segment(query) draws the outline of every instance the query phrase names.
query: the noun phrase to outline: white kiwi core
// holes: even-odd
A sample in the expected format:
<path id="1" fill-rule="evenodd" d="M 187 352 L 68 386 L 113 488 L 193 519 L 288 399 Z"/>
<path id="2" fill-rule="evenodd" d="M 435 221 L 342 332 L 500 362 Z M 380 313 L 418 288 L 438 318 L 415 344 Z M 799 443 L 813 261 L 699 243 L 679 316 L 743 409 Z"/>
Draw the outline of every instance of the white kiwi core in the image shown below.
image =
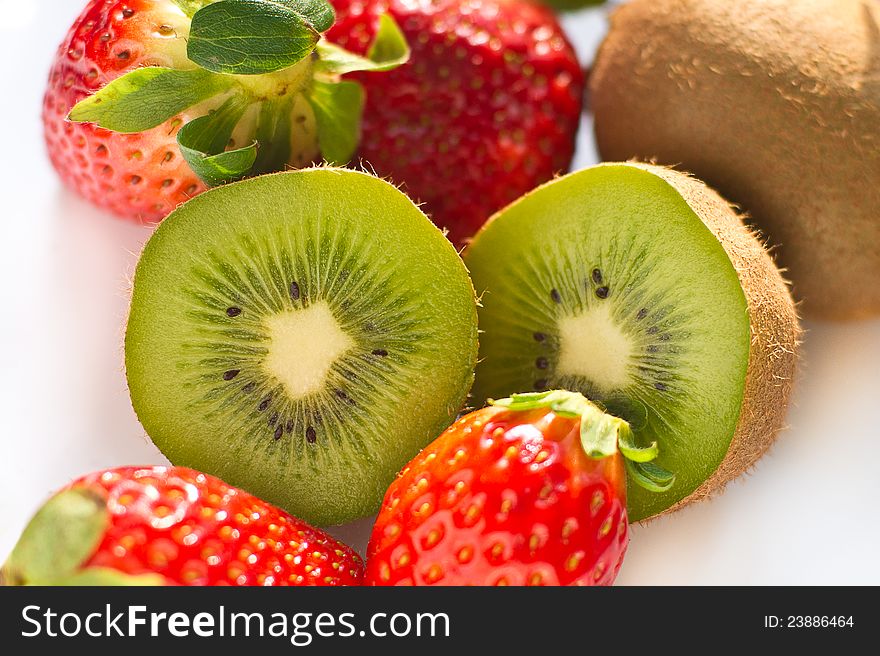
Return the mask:
<path id="1" fill-rule="evenodd" d="M 631 381 L 627 368 L 633 351 L 632 341 L 616 324 L 611 314 L 610 305 L 595 305 L 579 315 L 564 317 L 559 320 L 560 349 L 557 370 L 559 374 L 584 378 L 594 383 L 601 391 L 606 392 L 626 387 Z"/>
<path id="2" fill-rule="evenodd" d="M 269 340 L 268 353 L 263 362 L 265 371 L 282 383 L 291 399 L 303 398 L 321 389 L 334 362 L 355 345 L 354 341 L 340 326 L 327 303 L 322 301 L 303 309 L 291 310 L 269 316 L 264 321 Z"/>

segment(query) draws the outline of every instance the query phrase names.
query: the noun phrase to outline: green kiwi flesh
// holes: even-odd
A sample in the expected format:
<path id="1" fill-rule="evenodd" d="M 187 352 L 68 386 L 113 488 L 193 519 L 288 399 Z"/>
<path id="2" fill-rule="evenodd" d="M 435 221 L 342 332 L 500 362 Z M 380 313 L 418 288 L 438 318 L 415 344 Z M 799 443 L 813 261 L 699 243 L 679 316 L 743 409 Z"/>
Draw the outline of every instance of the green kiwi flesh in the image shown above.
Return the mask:
<path id="1" fill-rule="evenodd" d="M 388 183 L 363 173 L 331 168 L 317 168 L 261 177 L 211 190 L 180 207 L 161 224 L 147 244 L 136 271 L 125 345 L 126 371 L 134 409 L 150 437 L 172 462 L 208 472 L 320 525 L 340 523 L 374 512 L 396 471 L 455 419 L 471 386 L 477 351 L 476 300 L 469 276 L 455 249 L 405 195 Z"/>
<path id="2" fill-rule="evenodd" d="M 677 475 L 673 489 L 663 493 L 649 492 L 634 484 L 628 487 L 630 520 L 636 521 L 661 513 L 687 497 L 714 473 L 729 449 L 740 418 L 750 354 L 750 322 L 747 301 L 736 270 L 718 239 L 672 185 L 649 170 L 627 165 L 606 165 L 570 174 L 545 185 L 500 212 L 479 233 L 464 255 L 478 293 L 482 294 L 480 311 L 481 343 L 474 393 L 475 403 L 524 391 L 564 388 L 581 392 L 630 422 L 642 443 L 659 442 L 658 464 Z"/>

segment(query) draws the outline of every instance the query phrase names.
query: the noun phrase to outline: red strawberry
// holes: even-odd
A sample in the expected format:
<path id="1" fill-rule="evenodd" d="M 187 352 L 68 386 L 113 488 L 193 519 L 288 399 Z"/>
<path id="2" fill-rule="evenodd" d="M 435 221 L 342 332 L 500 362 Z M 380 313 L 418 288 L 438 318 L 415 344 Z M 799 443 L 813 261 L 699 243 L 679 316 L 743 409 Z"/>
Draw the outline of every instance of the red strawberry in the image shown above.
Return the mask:
<path id="1" fill-rule="evenodd" d="M 656 444 L 641 450 L 633 445 L 629 427 L 623 420 L 607 415 L 579 394 L 555 391 L 514 396 L 463 417 L 408 464 L 387 492 L 368 547 L 366 585 L 610 585 L 618 573 L 628 542 L 624 468 L 648 488 L 659 489 L 670 486 L 672 476 L 647 461 L 657 456 Z"/>
<path id="2" fill-rule="evenodd" d="M 361 560 L 354 551 L 320 531 L 249 494 L 208 475 L 180 467 L 125 467 L 92 474 L 80 479 L 48 501 L 29 524 L 0 574 L 0 580 L 6 584 L 149 585 L 250 585 L 273 586 L 300 585 L 360 585 L 363 572 Z"/>
<path id="3" fill-rule="evenodd" d="M 363 97 L 361 89 L 353 89 L 350 82 L 340 84 L 338 71 L 326 59 L 326 45 L 318 35 L 332 24 L 333 12 L 326 0 L 299 0 L 300 21 L 292 10 L 267 0 L 254 0 L 248 6 L 250 21 L 227 21 L 231 25 L 257 24 L 257 32 L 275 29 L 267 17 L 286 12 L 279 20 L 297 22 L 300 34 L 313 41 L 311 52 L 303 51 L 272 67 L 250 55 L 239 62 L 218 62 L 212 53 L 200 52 L 196 20 L 203 26 L 215 21 L 224 4 L 205 0 L 90 0 L 62 43 L 51 70 L 43 110 L 46 143 L 51 161 L 64 181 L 85 198 L 121 216 L 143 222 L 158 222 L 179 204 L 211 185 L 251 174 L 302 166 L 319 157 L 342 164 L 350 159 L 357 142 Z M 159 67 L 194 74 L 163 96 L 146 78 L 130 77 L 146 67 Z M 189 134 L 190 153 L 177 147 L 183 125 L 222 107 L 227 113 L 215 112 L 213 123 L 201 126 L 201 134 Z M 108 94 L 72 115 L 78 124 L 66 119 L 74 106 L 114 82 L 112 99 Z M 400 42 L 395 42 L 385 66 L 406 59 Z M 376 64 L 359 58 L 339 70 L 375 69 Z M 262 75 L 245 68 L 255 62 Z M 123 77 L 138 84 L 121 87 Z M 209 159 L 226 153 L 225 159 Z"/>
<path id="4" fill-rule="evenodd" d="M 583 76 L 574 52 L 552 11 L 529 0 L 332 0 L 338 18 L 327 38 L 355 52 L 365 52 L 377 28 L 379 15 L 385 10 L 397 20 L 412 49 L 410 62 L 389 74 L 368 79 L 357 77 L 368 90 L 360 155 L 377 173 L 401 184 L 410 196 L 423 202 L 429 215 L 457 244 L 472 236 L 492 213 L 570 166 L 582 106 Z"/>
<path id="5" fill-rule="evenodd" d="M 175 140 L 178 126 L 191 116 L 175 117 L 159 127 L 140 134 L 125 135 L 115 134 L 90 124 L 77 124 L 66 121 L 67 115 L 76 103 L 121 75 L 141 66 L 162 64 L 178 67 L 186 58 L 176 39 L 167 37 L 183 24 L 182 14 L 171 2 L 92 0 L 74 24 L 60 47 L 50 74 L 43 110 L 46 142 L 52 163 L 64 181 L 87 199 L 120 215 L 147 221 L 159 221 L 177 205 L 206 188 L 179 154 Z"/>

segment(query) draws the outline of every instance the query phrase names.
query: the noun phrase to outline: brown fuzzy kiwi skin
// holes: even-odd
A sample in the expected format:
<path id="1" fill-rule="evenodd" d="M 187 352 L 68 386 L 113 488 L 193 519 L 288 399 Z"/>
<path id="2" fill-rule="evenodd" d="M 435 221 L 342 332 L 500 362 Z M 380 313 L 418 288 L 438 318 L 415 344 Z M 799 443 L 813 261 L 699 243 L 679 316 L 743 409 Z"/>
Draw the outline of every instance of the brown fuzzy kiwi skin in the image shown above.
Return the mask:
<path id="1" fill-rule="evenodd" d="M 705 500 L 721 492 L 727 484 L 749 470 L 769 448 L 783 427 L 797 371 L 799 346 L 802 333 L 796 307 L 787 283 L 760 240 L 743 222 L 735 208 L 705 184 L 689 175 L 666 167 L 630 162 L 630 164 L 660 177 L 678 192 L 716 237 L 736 270 L 746 298 L 750 321 L 751 341 L 744 393 L 738 423 L 726 456 L 713 474 L 688 496 L 662 513 L 667 514 L 693 502 Z"/>
<path id="2" fill-rule="evenodd" d="M 589 80 L 598 146 L 604 160 L 643 159 L 683 167 L 747 210 L 763 233 L 779 248 L 778 254 L 808 315 L 832 319 L 852 319 L 880 314 L 880 2 L 869 0 L 634 0 L 616 9 Z"/>

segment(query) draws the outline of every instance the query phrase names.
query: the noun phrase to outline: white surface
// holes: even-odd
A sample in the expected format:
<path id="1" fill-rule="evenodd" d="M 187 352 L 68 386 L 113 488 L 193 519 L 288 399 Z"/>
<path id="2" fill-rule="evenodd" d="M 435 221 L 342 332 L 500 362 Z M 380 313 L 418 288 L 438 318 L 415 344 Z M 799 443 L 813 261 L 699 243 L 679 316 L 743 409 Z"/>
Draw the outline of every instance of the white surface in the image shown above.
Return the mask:
<path id="1" fill-rule="evenodd" d="M 0 505 L 0 561 L 5 557 L 31 513 L 50 492 L 77 476 L 107 466 L 166 462 L 145 436 L 130 407 L 123 374 L 121 348 L 129 278 L 148 230 L 116 220 L 84 203 L 60 186 L 43 152 L 39 113 L 44 82 L 55 47 L 85 0 L 0 0 L 0 59 L 5 92 L 0 111 L 4 150 L 0 163 L 2 199 L 0 275 Z M 628 584 L 880 584 L 878 503 L 880 488 L 875 448 L 880 440 L 880 320 L 843 325 L 809 324 L 804 351 L 804 364 L 788 431 L 748 478 L 732 484 L 722 497 L 635 529 L 619 583 Z M 591 58 L 605 22 L 601 10 L 569 17 L 566 22 L 585 62 Z M 578 166 L 595 162 L 589 125 L 581 131 Z M 370 527 L 367 520 L 335 532 L 361 547 Z"/>

